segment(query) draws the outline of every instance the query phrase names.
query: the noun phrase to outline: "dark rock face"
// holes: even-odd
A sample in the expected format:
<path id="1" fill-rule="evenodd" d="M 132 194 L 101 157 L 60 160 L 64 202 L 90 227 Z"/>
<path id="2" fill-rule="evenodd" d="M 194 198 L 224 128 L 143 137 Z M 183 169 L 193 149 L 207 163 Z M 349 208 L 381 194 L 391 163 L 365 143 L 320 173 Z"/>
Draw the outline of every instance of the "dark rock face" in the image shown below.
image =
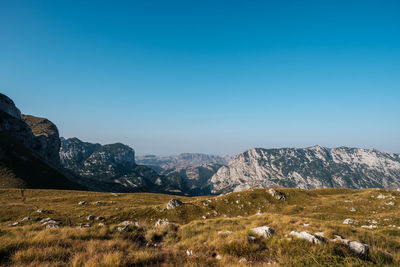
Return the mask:
<path id="1" fill-rule="evenodd" d="M 5 95 L 0 93 L 0 109 L 1 111 L 6 113 L 12 117 L 13 117 L 17 119 L 21 119 L 21 114 L 20 110 L 16 107 L 14 103 L 10 98 Z"/>
<path id="2" fill-rule="evenodd" d="M 3 94 L 0 94 L 0 132 L 4 132 L 9 134 L 22 143 L 27 146 L 31 148 L 34 142 L 34 137 L 30 128 L 23 120 L 20 112 L 18 108 L 17 108 L 12 100 Z"/>
<path id="3" fill-rule="evenodd" d="M 59 170 L 59 156 L 58 152 L 60 143 L 56 126 L 46 119 L 36 117 L 27 115 L 22 115 L 12 100 L 3 94 L 0 94 L 0 187 L 35 188 L 83 189 L 84 187 L 78 186 L 67 179 Z"/>
<path id="4" fill-rule="evenodd" d="M 0 132 L 6 132 L 32 150 L 47 163 L 55 167 L 59 167 L 59 156 L 60 142 L 57 128 L 53 123 L 46 119 L 28 115 L 23 115 L 15 105 L 13 101 L 3 94 L 0 94 Z"/>

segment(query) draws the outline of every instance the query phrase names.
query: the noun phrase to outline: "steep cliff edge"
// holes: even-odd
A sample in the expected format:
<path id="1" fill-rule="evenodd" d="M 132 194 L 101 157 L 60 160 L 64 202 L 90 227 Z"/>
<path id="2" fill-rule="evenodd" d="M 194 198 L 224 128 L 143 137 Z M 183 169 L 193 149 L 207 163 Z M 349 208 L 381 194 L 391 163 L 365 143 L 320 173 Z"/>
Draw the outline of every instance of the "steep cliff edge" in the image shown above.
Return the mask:
<path id="1" fill-rule="evenodd" d="M 47 119 L 26 115 L 23 116 L 12 100 L 3 94 L 0 94 L 0 187 L 31 188 L 77 189 L 86 189 L 82 186 L 79 186 L 68 179 L 61 173 L 58 151 L 60 144 L 57 127 Z"/>
<path id="2" fill-rule="evenodd" d="M 30 127 L 33 134 L 35 138 L 35 142 L 32 147 L 36 153 L 42 157 L 45 161 L 54 166 L 59 166 L 60 163 L 59 152 L 61 145 L 61 143 L 58 130 L 55 124 L 45 118 L 36 117 L 31 115 L 26 115 L 22 114 L 21 116 L 25 123 Z"/>

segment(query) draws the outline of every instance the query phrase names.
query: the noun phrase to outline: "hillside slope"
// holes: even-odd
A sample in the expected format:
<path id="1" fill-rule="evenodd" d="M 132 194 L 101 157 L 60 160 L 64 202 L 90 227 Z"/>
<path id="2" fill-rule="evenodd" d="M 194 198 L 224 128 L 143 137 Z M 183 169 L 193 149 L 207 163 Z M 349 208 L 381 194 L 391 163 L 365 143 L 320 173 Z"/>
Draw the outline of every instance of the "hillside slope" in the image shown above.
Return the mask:
<path id="1" fill-rule="evenodd" d="M 37 155 L 14 138 L 5 133 L 0 133 L 0 188 L 20 188 L 63 189 L 80 189 L 84 191 L 85 187 L 79 186 L 68 179 L 56 169 L 47 164 Z"/>

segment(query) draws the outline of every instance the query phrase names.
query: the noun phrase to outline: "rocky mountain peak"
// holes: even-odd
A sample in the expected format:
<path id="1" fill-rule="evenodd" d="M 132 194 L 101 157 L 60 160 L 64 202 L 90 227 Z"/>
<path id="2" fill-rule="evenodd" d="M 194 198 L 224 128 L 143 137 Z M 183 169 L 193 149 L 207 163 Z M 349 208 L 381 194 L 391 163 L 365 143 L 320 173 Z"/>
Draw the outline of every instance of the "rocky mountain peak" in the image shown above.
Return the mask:
<path id="1" fill-rule="evenodd" d="M 20 110 L 16 107 L 14 103 L 10 98 L 5 95 L 0 93 L 0 110 L 4 112 L 17 119 L 19 119 L 21 118 L 21 114 Z"/>

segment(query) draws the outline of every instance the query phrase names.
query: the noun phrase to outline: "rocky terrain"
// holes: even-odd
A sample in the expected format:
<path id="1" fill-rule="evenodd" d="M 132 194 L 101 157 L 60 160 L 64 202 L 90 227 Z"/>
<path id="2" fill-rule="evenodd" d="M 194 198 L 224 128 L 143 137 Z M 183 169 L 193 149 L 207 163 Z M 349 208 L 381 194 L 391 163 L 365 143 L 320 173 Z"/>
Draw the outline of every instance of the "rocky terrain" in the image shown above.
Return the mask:
<path id="1" fill-rule="evenodd" d="M 23 115 L 11 99 L 0 93 L 0 187 L 40 188 L 84 189 L 84 187 L 78 185 L 67 179 L 59 168 L 59 157 L 58 153 L 60 144 L 57 127 L 47 119 L 35 117 L 30 115 Z"/>
<path id="2" fill-rule="evenodd" d="M 327 148 L 320 146 L 314 146 L 309 148 L 299 149 L 294 148 L 272 149 L 254 148 L 238 155 L 226 166 L 221 167 L 211 179 L 213 193 L 223 193 L 257 187 L 294 187 L 307 189 L 332 187 L 349 188 L 389 188 L 394 189 L 400 187 L 400 156 L 389 152 L 383 152 L 373 149 L 364 149 L 343 147 L 335 148 Z"/>
<path id="3" fill-rule="evenodd" d="M 71 138 L 67 139 L 61 138 L 61 148 L 59 153 L 62 166 L 74 174 L 77 178 L 77 182 L 86 186 L 92 190 L 99 191 L 127 192 L 148 191 L 158 192 L 164 190 L 163 176 L 158 175 L 154 170 L 143 165 L 137 165 L 135 161 L 135 151 L 127 145 L 119 143 L 103 145 L 84 142 L 76 138 Z"/>
<path id="4" fill-rule="evenodd" d="M 31 115 L 26 115 L 22 114 L 21 116 L 24 121 L 30 128 L 34 136 L 35 140 L 35 145 L 34 143 L 33 148 L 40 157 L 53 166 L 58 167 L 60 163 L 59 156 L 59 152 L 61 144 L 57 127 L 52 122 L 45 118 L 36 117 Z"/>
<path id="5" fill-rule="evenodd" d="M 221 157 L 199 154 L 183 154 L 176 156 L 159 158 L 152 156 L 138 157 L 140 164 L 136 164 L 134 150 L 128 146 L 119 143 L 115 144 L 103 145 L 84 142 L 76 138 L 71 138 L 67 139 L 61 138 L 61 144 L 60 156 L 62 166 L 70 171 L 78 178 L 77 181 L 93 190 L 100 191 L 127 192 L 147 191 L 154 192 L 167 192 L 180 194 L 197 195 L 201 195 L 210 194 L 209 180 L 212 176 L 222 165 L 215 162 L 224 162 Z M 149 166 L 144 165 L 144 163 L 153 164 Z"/>

